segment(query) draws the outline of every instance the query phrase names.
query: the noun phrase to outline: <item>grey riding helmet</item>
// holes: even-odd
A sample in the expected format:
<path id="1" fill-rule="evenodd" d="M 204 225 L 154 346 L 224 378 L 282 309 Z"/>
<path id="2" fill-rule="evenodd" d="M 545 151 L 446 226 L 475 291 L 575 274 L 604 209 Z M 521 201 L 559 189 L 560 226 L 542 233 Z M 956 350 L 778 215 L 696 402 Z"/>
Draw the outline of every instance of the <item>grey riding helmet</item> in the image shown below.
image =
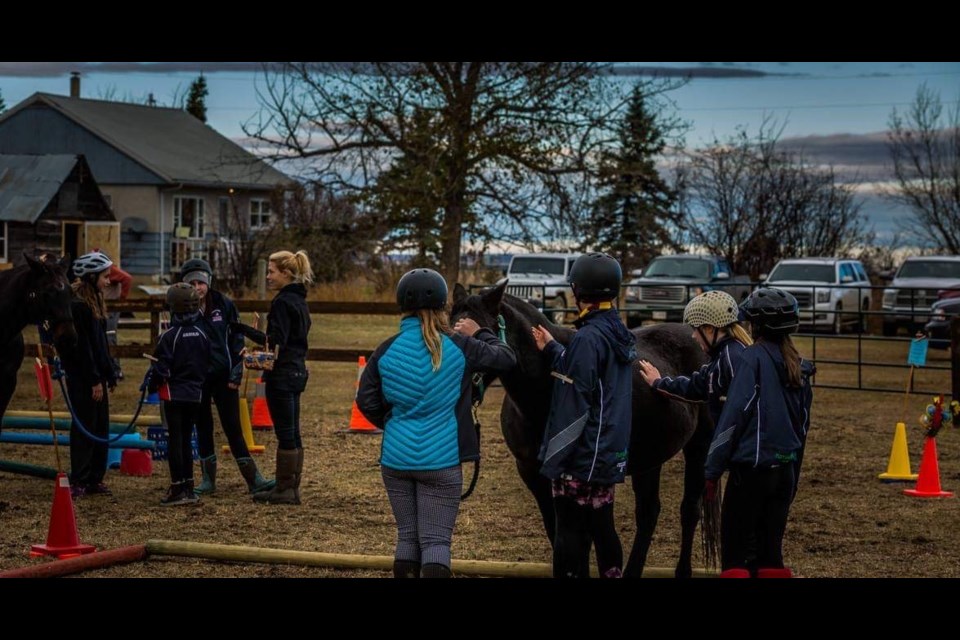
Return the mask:
<path id="1" fill-rule="evenodd" d="M 695 328 L 705 325 L 721 328 L 734 324 L 739 321 L 739 312 L 737 303 L 732 296 L 725 292 L 717 290 L 711 290 L 697 296 L 687 304 L 684 310 L 683 322 Z"/>
<path id="2" fill-rule="evenodd" d="M 110 268 L 113 264 L 112 260 L 104 253 L 98 251 L 94 251 L 78 257 L 73 263 L 72 266 L 73 273 L 78 277 L 82 278 L 87 275 L 99 273 Z"/>

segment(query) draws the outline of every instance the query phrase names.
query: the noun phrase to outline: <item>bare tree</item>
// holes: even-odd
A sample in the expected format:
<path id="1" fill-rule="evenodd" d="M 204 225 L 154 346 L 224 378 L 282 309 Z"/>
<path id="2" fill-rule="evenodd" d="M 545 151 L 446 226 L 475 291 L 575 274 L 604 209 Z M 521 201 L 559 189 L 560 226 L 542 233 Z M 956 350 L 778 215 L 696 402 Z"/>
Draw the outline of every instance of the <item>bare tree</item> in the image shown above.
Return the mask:
<path id="1" fill-rule="evenodd" d="M 582 215 L 581 198 L 576 191 L 585 183 L 601 149 L 615 139 L 609 125 L 625 104 L 621 88 L 599 63 L 531 62 L 443 62 L 375 63 L 288 63 L 266 68 L 259 116 L 245 125 L 246 134 L 269 145 L 276 157 L 308 159 L 311 172 L 321 183 L 346 192 L 369 194 L 376 188 L 407 199 L 402 211 L 432 218 L 439 231 L 435 238 L 439 267 L 450 280 L 458 279 L 461 244 L 466 237 L 482 243 L 489 238 L 531 242 L 549 235 L 559 217 Z M 398 186 L 398 175 L 384 174 L 401 158 L 411 179 Z M 425 196 L 413 204 L 410 195 L 419 192 Z"/>
<path id="2" fill-rule="evenodd" d="M 779 150 L 777 144 L 781 130 L 769 121 L 763 124 L 757 136 L 751 138 L 744 129 L 725 143 L 716 142 L 705 150 L 691 153 L 681 169 L 677 187 L 683 191 L 684 227 L 689 243 L 726 257 L 735 271 L 757 276 L 783 257 L 847 255 L 868 237 L 860 201 L 855 197 L 854 185 L 841 183 L 832 167 L 823 168 L 810 165 L 801 154 Z"/>
<path id="3" fill-rule="evenodd" d="M 889 119 L 888 146 L 893 162 L 897 186 L 888 196 L 910 208 L 913 219 L 901 224 L 901 228 L 922 243 L 952 254 L 960 254 L 960 104 L 944 113 L 939 93 L 921 85 L 912 104 L 905 114 L 894 109 Z"/>

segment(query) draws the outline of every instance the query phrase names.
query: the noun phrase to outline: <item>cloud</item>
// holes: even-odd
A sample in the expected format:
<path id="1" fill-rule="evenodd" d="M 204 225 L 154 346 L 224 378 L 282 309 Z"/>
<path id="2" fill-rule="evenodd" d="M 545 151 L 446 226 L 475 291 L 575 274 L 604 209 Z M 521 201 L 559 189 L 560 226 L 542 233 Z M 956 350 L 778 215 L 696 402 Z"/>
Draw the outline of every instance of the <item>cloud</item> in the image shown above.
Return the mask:
<path id="1" fill-rule="evenodd" d="M 841 179 L 857 179 L 863 181 L 884 181 L 892 176 L 892 169 L 885 131 L 865 134 L 841 134 L 784 138 L 779 141 L 778 146 L 783 150 L 800 153 L 809 161 L 823 165 L 833 165 Z"/>
<path id="2" fill-rule="evenodd" d="M 778 73 L 728 66 L 735 63 L 722 63 L 723 69 L 712 65 L 717 63 L 700 63 L 701 66 L 689 67 L 666 67 L 631 65 L 613 65 L 611 71 L 614 75 L 625 76 L 676 77 L 689 78 L 754 78 L 791 76 L 802 77 L 807 74 L 789 73 Z"/>
<path id="3" fill-rule="evenodd" d="M 155 73 L 166 74 L 180 72 L 203 73 L 261 71 L 265 63 L 261 62 L 94 62 L 0 62 L 0 77 L 56 77 L 68 75 L 70 72 L 77 71 L 84 75 L 98 73 Z"/>

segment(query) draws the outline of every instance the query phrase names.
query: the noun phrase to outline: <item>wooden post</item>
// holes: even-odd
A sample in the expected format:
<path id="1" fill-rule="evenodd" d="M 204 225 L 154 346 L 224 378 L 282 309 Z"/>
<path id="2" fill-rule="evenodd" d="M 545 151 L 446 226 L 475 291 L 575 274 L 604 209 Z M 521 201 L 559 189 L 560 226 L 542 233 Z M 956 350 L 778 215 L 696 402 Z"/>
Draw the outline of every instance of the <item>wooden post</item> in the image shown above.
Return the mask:
<path id="1" fill-rule="evenodd" d="M 951 348 L 951 376 L 952 400 L 960 400 L 960 315 L 953 317 L 950 326 Z"/>
<path id="2" fill-rule="evenodd" d="M 259 300 L 264 300 L 266 297 L 266 277 L 267 267 L 266 260 L 261 258 L 257 263 L 257 294 Z"/>

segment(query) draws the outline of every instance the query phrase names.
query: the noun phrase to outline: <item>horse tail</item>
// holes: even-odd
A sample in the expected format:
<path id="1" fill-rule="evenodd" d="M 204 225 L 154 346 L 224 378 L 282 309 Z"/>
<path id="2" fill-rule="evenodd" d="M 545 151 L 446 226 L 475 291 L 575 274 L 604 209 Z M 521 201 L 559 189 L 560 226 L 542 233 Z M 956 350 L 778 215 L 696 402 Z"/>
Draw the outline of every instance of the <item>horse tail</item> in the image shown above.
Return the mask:
<path id="1" fill-rule="evenodd" d="M 715 570 L 717 568 L 720 544 L 720 497 L 722 493 L 721 480 L 717 478 L 717 490 L 716 497 L 712 500 L 701 499 L 701 522 L 702 546 L 704 561 L 706 566 Z"/>

